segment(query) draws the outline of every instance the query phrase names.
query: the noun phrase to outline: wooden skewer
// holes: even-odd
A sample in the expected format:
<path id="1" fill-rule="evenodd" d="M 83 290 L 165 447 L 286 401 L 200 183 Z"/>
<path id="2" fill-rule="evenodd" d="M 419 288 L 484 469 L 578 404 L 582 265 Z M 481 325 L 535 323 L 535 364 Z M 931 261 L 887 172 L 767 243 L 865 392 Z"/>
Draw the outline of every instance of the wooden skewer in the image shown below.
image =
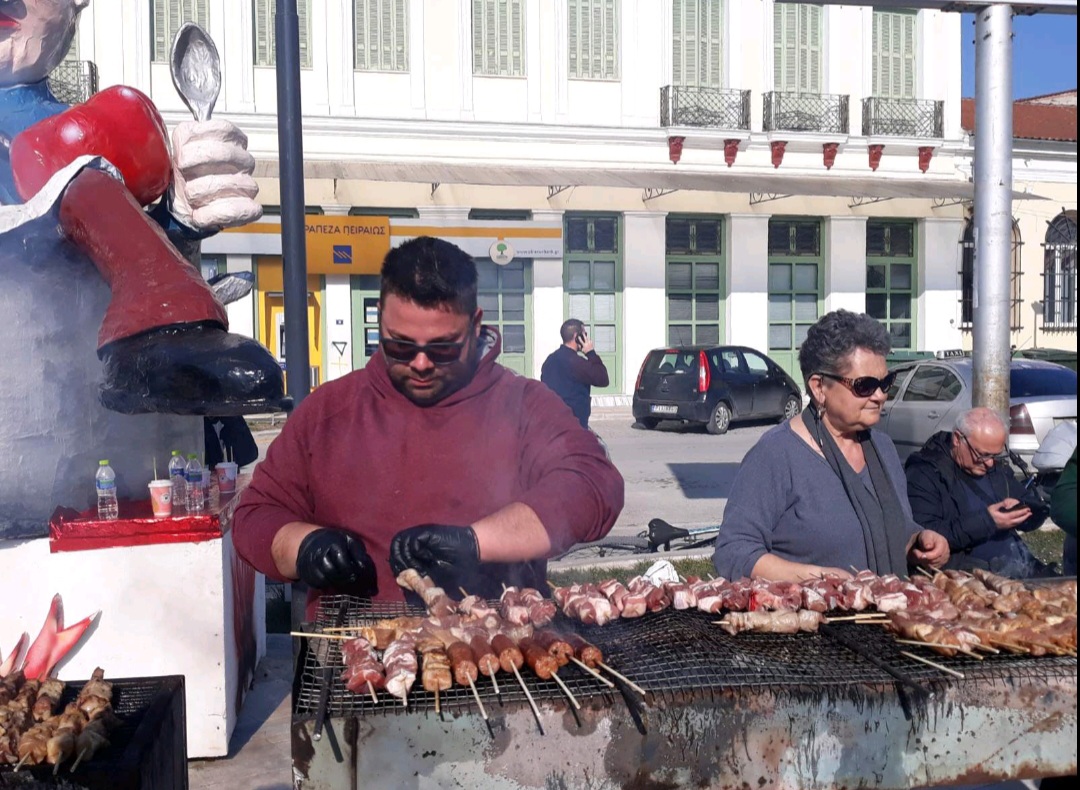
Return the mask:
<path id="1" fill-rule="evenodd" d="M 378 704 L 378 698 L 375 690 L 370 680 L 367 684 L 370 694 L 373 703 Z"/>
<path id="2" fill-rule="evenodd" d="M 994 645 L 998 646 L 1010 653 L 1015 654 L 1029 654 L 1030 651 L 1018 645 L 1008 642 L 988 637 L 987 641 Z"/>
<path id="3" fill-rule="evenodd" d="M 340 634 L 317 633 L 292 631 L 294 632 L 289 632 L 291 636 L 299 637 L 318 638 L 345 641 L 351 641 L 354 637 L 348 635 Z"/>
<path id="4" fill-rule="evenodd" d="M 938 663 L 912 653 L 907 651 L 900 651 L 901 655 L 912 659 L 932 667 L 940 671 L 960 679 L 965 679 L 965 675 L 960 672 L 944 666 Z"/>
<path id="5" fill-rule="evenodd" d="M 583 662 L 576 658 L 570 656 L 570 660 L 586 672 L 602 683 L 611 688 L 615 688 L 615 684 L 600 674 Z"/>
<path id="6" fill-rule="evenodd" d="M 407 708 L 408 701 L 407 700 L 407 690 L 403 690 L 402 695 L 402 707 L 406 707 Z"/>
<path id="7" fill-rule="evenodd" d="M 464 588 L 459 586 L 458 590 L 462 593 L 463 597 L 468 597 L 468 593 L 466 592 Z"/>
<path id="8" fill-rule="evenodd" d="M 339 627 L 327 627 L 322 630 L 326 633 L 357 632 L 361 631 L 362 626 L 341 626 Z"/>
<path id="9" fill-rule="evenodd" d="M 580 710 L 580 704 L 576 699 L 564 682 L 556 672 L 552 672 L 552 677 L 575 708 L 575 709 Z"/>
<path id="10" fill-rule="evenodd" d="M 974 649 L 993 654 L 1000 654 L 1001 651 L 989 645 L 980 643 L 970 646 Z"/>
<path id="11" fill-rule="evenodd" d="M 30 755 L 28 754 L 22 758 L 21 758 L 13 770 L 13 773 L 17 773 L 25 763 L 30 759 Z"/>
<path id="12" fill-rule="evenodd" d="M 482 717 L 486 721 L 488 720 L 488 716 L 482 702 L 474 683 L 472 679 L 468 677 L 469 685 Z"/>
<path id="13" fill-rule="evenodd" d="M 490 677 L 492 684 L 494 693 L 499 696 L 502 696 L 494 673 Z"/>
<path id="14" fill-rule="evenodd" d="M 894 640 L 899 644 L 927 647 L 933 647 L 952 650 L 956 652 L 977 660 L 983 660 L 983 657 L 964 647 L 941 643 L 917 640 L 899 639 Z"/>
<path id="15" fill-rule="evenodd" d="M 921 566 L 916 566 L 915 570 L 921 573 L 927 577 L 931 579 L 935 578 L 934 574 L 931 573 Z"/>
<path id="16" fill-rule="evenodd" d="M 1067 652 L 1065 649 L 1053 644 L 1030 641 L 1026 643 L 1041 648 L 1057 655 L 1062 655 Z"/>
<path id="17" fill-rule="evenodd" d="M 881 618 L 887 618 L 888 614 L 878 613 L 865 613 L 852 615 L 826 618 L 824 622 L 830 623 L 850 621 L 861 622 L 881 621 Z"/>
<path id="18" fill-rule="evenodd" d="M 606 671 L 624 682 L 634 690 L 643 696 L 647 695 L 647 692 L 628 678 L 612 668 L 604 662 L 598 662 L 599 666 Z"/>
<path id="19" fill-rule="evenodd" d="M 81 761 L 82 761 L 87 750 L 83 749 L 79 754 L 71 767 L 70 772 L 74 773 Z"/>
<path id="20" fill-rule="evenodd" d="M 61 765 L 60 761 L 56 763 L 54 763 L 53 771 L 52 772 L 53 776 L 57 776 Z"/>
<path id="21" fill-rule="evenodd" d="M 441 716 L 440 698 L 439 689 L 437 685 L 434 692 L 435 698 L 435 712 L 437 716 Z"/>
<path id="22" fill-rule="evenodd" d="M 515 676 L 520 685 L 523 690 L 532 709 L 541 735 L 545 735 L 542 725 L 539 711 L 529 689 L 524 682 L 517 667 L 511 664 Z"/>
<path id="23" fill-rule="evenodd" d="M 558 589 L 558 586 L 551 581 L 552 580 L 547 580 L 547 583 L 552 590 Z"/>

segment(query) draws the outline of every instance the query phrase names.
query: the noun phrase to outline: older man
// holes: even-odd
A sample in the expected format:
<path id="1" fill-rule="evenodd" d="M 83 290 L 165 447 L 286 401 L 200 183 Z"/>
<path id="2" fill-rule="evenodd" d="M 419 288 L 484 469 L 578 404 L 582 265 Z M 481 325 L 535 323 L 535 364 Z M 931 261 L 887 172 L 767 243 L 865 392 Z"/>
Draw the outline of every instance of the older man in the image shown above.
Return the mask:
<path id="1" fill-rule="evenodd" d="M 921 450 L 909 457 L 905 469 L 914 520 L 924 527 L 940 533 L 948 539 L 952 554 L 948 567 L 959 569 L 987 568 L 1003 575 L 1017 578 L 1044 574 L 1048 568 L 1037 560 L 1017 533 L 1037 529 L 1047 517 L 1044 509 L 1037 513 L 1021 501 L 1024 496 L 1024 487 L 1015 477 L 1008 465 L 1006 426 L 994 411 L 981 407 L 964 412 L 957 420 L 955 430 L 940 432 L 931 437 Z"/>

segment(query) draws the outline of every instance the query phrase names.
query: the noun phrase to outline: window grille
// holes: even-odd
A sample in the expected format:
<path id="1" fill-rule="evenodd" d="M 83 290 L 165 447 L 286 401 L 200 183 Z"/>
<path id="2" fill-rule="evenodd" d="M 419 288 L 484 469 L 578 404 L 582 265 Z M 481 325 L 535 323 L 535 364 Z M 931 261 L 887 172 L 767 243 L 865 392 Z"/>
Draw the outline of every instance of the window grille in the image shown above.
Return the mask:
<path id="1" fill-rule="evenodd" d="M 518 77 L 525 75 L 525 27 L 524 0 L 472 0 L 472 27 L 473 73 L 477 75 Z"/>
<path id="2" fill-rule="evenodd" d="M 405 72 L 409 70 L 408 33 L 408 0 L 353 0 L 355 49 L 354 66 L 357 71 L 372 71 Z"/>
<path id="3" fill-rule="evenodd" d="M 822 93 L 822 39 L 824 12 L 820 6 L 790 3 L 775 3 L 774 8 L 774 89 L 779 92 Z"/>
<path id="4" fill-rule="evenodd" d="M 680 87 L 722 88 L 723 79 L 723 0 L 673 0 L 673 84 Z"/>
<path id="5" fill-rule="evenodd" d="M 960 304 L 961 310 L 960 329 L 971 330 L 973 326 L 975 294 L 975 244 L 974 221 L 969 219 L 965 229 L 962 241 L 962 255 L 960 276 L 961 294 Z M 1022 241 L 1018 223 L 1014 218 L 1013 225 L 1011 266 L 1010 275 L 1010 322 L 1012 331 L 1018 331 L 1022 328 Z"/>
<path id="6" fill-rule="evenodd" d="M 573 79 L 618 80 L 620 75 L 619 40 L 619 0 L 568 0 L 568 30 L 569 76 Z"/>
<path id="7" fill-rule="evenodd" d="M 1043 324 L 1044 328 L 1075 328 L 1077 324 L 1077 287 L 1076 264 L 1077 253 L 1076 234 L 1076 210 L 1062 212 L 1049 223 L 1043 246 L 1044 252 L 1043 289 L 1044 293 Z"/>

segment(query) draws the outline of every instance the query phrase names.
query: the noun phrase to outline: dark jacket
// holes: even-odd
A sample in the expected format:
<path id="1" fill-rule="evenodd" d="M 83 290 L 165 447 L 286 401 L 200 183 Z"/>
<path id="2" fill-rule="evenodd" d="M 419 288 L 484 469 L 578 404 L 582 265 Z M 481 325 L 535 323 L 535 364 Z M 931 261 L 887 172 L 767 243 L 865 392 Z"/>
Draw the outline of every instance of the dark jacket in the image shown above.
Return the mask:
<path id="1" fill-rule="evenodd" d="M 1077 506 L 1076 493 L 1077 471 L 1077 453 L 1075 449 L 1053 490 L 1051 502 L 1051 518 L 1066 534 L 1063 551 L 1063 569 L 1065 575 L 1076 575 L 1077 559 L 1076 519 Z"/>
<path id="2" fill-rule="evenodd" d="M 609 384 L 608 370 L 594 350 L 583 356 L 564 345 L 549 355 L 542 366 L 541 381 L 557 394 L 570 408 L 583 427 L 588 427 L 588 422 L 591 415 L 591 399 L 590 390 L 592 386 L 603 387 Z"/>
<path id="3" fill-rule="evenodd" d="M 970 495 L 972 479 L 958 466 L 951 456 L 952 431 L 941 431 L 931 437 L 922 449 L 910 456 L 905 465 L 909 499 L 915 521 L 925 528 L 946 536 L 953 554 L 948 567 L 963 568 L 986 564 L 977 560 L 995 556 L 1022 558 L 1030 564 L 1036 562 L 1016 532 L 1037 529 L 1045 519 L 1045 515 L 1034 515 L 1015 529 L 999 530 L 987 510 L 988 506 L 1009 497 L 1020 499 L 1025 495 L 1024 488 L 1007 467 L 996 464 L 987 472 L 986 479 L 993 491 L 992 500 L 973 508 Z"/>

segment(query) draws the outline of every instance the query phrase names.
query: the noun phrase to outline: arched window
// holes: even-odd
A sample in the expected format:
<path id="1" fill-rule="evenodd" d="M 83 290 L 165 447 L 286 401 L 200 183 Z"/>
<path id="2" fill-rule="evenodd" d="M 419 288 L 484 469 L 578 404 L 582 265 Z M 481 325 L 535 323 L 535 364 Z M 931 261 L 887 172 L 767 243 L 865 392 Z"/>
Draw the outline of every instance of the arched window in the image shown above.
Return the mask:
<path id="1" fill-rule="evenodd" d="M 974 218 L 969 218 L 965 227 L 962 242 L 962 259 L 960 275 L 961 295 L 961 329 L 972 330 L 974 313 L 975 275 L 975 247 Z M 1023 244 L 1018 223 L 1014 218 L 1012 230 L 1012 249 L 1010 271 L 1010 289 L 1011 293 L 1010 310 L 1011 330 L 1016 331 L 1022 329 L 1021 317 L 1022 293 L 1021 289 L 1022 259 L 1021 252 Z"/>
<path id="2" fill-rule="evenodd" d="M 1044 243 L 1044 297 L 1043 326 L 1049 328 L 1075 328 L 1077 324 L 1077 284 L 1076 271 L 1077 239 L 1076 210 L 1062 212 L 1049 222 Z"/>

